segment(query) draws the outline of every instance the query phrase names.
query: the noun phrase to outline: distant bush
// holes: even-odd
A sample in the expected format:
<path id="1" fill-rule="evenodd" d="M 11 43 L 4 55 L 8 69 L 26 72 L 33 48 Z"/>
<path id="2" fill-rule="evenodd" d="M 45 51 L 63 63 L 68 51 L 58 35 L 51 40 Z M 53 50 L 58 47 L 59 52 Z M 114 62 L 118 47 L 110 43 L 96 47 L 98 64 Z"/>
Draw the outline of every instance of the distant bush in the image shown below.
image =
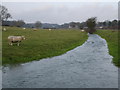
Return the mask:
<path id="1" fill-rule="evenodd" d="M 96 17 L 91 17 L 93 18 L 89 18 L 86 22 L 88 28 L 87 31 L 88 33 L 92 34 L 96 31 L 95 26 L 96 28 Z"/>

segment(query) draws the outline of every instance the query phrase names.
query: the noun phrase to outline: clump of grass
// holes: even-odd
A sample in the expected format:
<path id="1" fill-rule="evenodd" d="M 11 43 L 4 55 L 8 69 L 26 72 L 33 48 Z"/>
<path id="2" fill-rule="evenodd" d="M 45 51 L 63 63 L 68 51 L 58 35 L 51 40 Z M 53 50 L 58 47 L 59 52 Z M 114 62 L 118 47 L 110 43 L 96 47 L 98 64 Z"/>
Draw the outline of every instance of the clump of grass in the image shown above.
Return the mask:
<path id="1" fill-rule="evenodd" d="M 113 57 L 113 61 L 112 61 L 116 66 L 120 67 L 120 58 L 118 54 L 119 54 L 118 50 L 119 52 L 119 48 L 120 42 L 119 43 L 120 38 L 117 36 L 120 36 L 120 31 L 116 30 L 97 30 L 97 34 L 99 34 L 102 38 L 106 39 L 108 46 L 110 55 L 114 56 Z"/>
<path id="2" fill-rule="evenodd" d="M 31 29 L 27 29 L 23 30 L 22 28 L 12 27 L 6 27 L 7 31 L 5 32 L 3 32 L 2 39 L 2 45 L 3 43 L 2 52 L 2 60 L 3 64 L 7 64 L 22 63 L 31 61 L 36 60 L 38 60 L 44 58 L 51 57 L 63 54 L 64 53 L 82 44 L 87 40 L 87 33 L 83 32 L 80 32 L 80 30 L 50 30 L 52 31 L 46 30 L 41 30 L 43 29 L 38 30 L 35 32 Z M 7 37 L 10 35 L 24 35 L 26 38 L 26 40 L 23 40 L 20 45 L 20 46 L 15 45 L 13 46 L 8 45 L 8 42 Z"/>

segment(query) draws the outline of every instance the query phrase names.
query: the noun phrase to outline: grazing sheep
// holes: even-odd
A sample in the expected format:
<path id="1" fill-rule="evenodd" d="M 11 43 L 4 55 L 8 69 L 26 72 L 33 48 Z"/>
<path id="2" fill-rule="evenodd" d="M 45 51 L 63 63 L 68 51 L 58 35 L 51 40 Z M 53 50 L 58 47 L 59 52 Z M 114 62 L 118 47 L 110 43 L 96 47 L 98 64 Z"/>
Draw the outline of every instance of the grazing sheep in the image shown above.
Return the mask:
<path id="1" fill-rule="evenodd" d="M 3 31 L 6 31 L 6 28 L 3 28 Z"/>
<path id="2" fill-rule="evenodd" d="M 27 28 L 22 28 L 25 30 Z"/>
<path id="3" fill-rule="evenodd" d="M 17 43 L 18 47 L 19 46 L 21 41 L 26 39 L 25 38 L 24 36 L 8 36 L 9 44 L 9 45 L 13 45 L 13 43 Z"/>
<path id="4" fill-rule="evenodd" d="M 86 30 L 81 30 L 83 32 Z"/>
<path id="5" fill-rule="evenodd" d="M 51 29 L 48 30 L 51 31 Z"/>

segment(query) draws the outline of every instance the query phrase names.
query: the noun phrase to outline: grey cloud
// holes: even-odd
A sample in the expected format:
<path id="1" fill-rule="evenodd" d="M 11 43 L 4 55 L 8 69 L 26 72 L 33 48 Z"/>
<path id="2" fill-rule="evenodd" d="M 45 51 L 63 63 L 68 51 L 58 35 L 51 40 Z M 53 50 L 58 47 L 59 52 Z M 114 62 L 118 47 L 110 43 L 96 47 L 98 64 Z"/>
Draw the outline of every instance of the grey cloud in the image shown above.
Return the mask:
<path id="1" fill-rule="evenodd" d="M 4 5 L 9 8 L 12 15 L 13 15 L 14 19 L 22 19 L 28 22 L 34 22 L 38 20 L 42 21 L 42 22 L 59 23 L 59 24 L 72 21 L 80 21 L 78 22 L 84 21 L 90 17 L 97 16 L 99 21 L 108 20 L 117 19 L 118 17 L 117 3 L 109 3 L 111 2 L 105 3 L 96 3 L 92 2 L 88 3 L 80 3 L 82 2 L 76 3 L 57 3 L 53 2 L 55 3 L 32 3 L 34 4 L 28 3 L 22 3 L 17 5 L 16 3 L 5 3 Z M 21 6 L 23 7 L 20 7 Z"/>

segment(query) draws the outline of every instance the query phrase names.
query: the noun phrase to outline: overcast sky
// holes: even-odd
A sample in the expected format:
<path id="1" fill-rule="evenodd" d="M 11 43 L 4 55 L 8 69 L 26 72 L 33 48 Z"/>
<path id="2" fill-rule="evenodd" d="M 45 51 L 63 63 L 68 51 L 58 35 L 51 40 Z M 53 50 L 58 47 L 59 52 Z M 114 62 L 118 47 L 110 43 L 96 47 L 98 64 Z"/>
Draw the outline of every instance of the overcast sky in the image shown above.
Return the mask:
<path id="1" fill-rule="evenodd" d="M 6 7 L 7 7 L 13 18 L 15 20 L 21 19 L 25 21 L 26 22 L 33 22 L 40 21 L 44 23 L 55 23 L 60 24 L 67 23 L 72 21 L 79 22 L 86 21 L 88 18 L 93 17 L 97 17 L 98 19 L 98 21 L 110 20 L 117 19 L 118 17 L 118 3 L 116 2 L 3 2 L 2 4 Z"/>

